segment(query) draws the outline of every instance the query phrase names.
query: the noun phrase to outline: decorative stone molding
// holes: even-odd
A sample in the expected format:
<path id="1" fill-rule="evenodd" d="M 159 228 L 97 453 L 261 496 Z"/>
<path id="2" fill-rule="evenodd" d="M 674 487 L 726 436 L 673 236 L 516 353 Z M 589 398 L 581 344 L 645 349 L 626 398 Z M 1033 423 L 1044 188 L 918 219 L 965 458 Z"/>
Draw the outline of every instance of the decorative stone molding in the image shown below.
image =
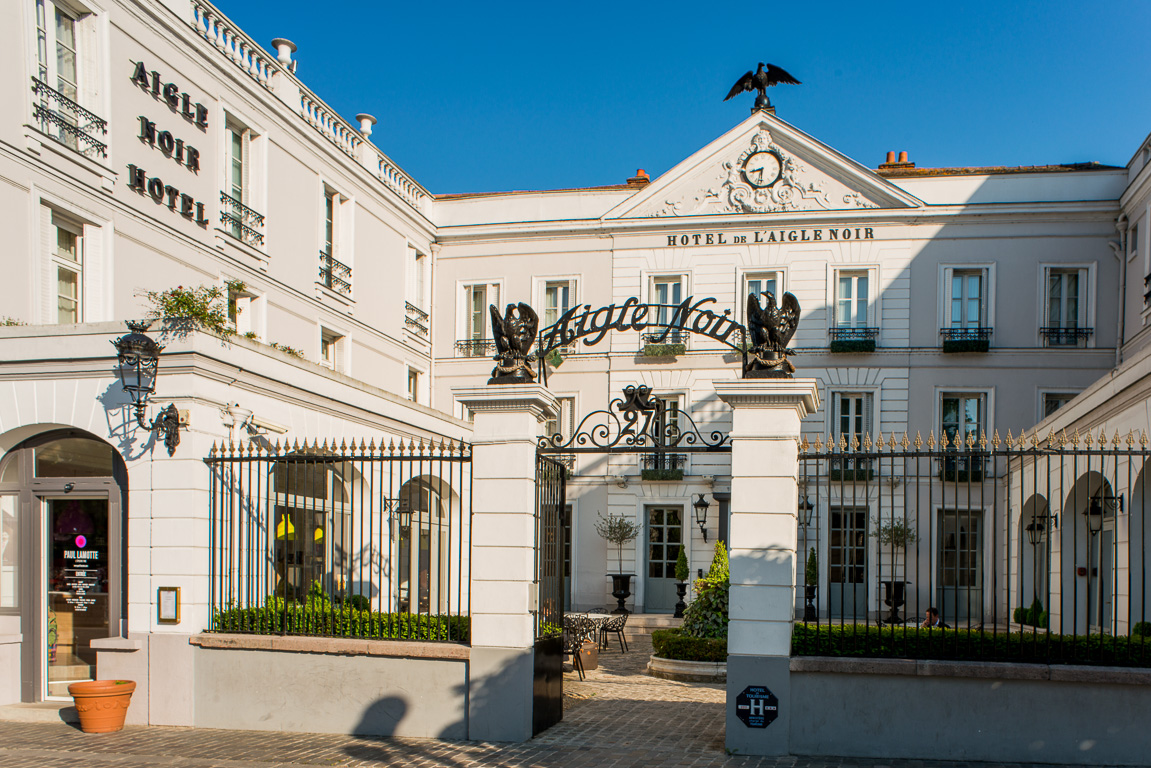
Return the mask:
<path id="1" fill-rule="evenodd" d="M 685 682 L 725 682 L 727 673 L 727 662 L 688 661 L 668 659 L 651 655 L 647 669 L 648 674 L 655 677 Z"/>
<path id="2" fill-rule="evenodd" d="M 717 394 L 722 401 L 734 407 L 757 408 L 777 408 L 783 405 L 791 405 L 797 410 L 801 419 L 816 411 L 820 404 L 817 379 L 743 379 L 741 380 L 718 380 L 713 383 Z M 770 386 L 765 386 L 766 381 L 770 381 Z"/>
<path id="3" fill-rule="evenodd" d="M 470 658 L 470 647 L 461 644 L 442 642 L 401 641 L 301 636 L 257 635 L 214 633 L 203 633 L 189 638 L 189 644 L 207 649 L 242 650 L 258 650 L 305 653 L 455 660 L 466 660 Z"/>
<path id="4" fill-rule="evenodd" d="M 655 212 L 654 216 L 688 216 L 706 213 L 766 213 L 819 210 L 874 208 L 880 207 L 857 192 L 850 191 L 842 196 L 842 206 L 834 205 L 825 189 L 825 179 L 775 143 L 766 127 L 761 127 L 735 162 L 722 162 L 723 181 L 719 189 L 711 187 L 701 194 L 675 202 L 668 199 L 664 207 Z M 752 183 L 746 163 L 755 155 L 772 156 L 779 166 L 778 177 L 766 184 Z"/>
<path id="5" fill-rule="evenodd" d="M 503 385 L 497 387 L 484 386 L 453 388 L 453 393 L 457 401 L 474 413 L 487 412 L 520 412 L 527 411 L 534 415 L 539 423 L 544 423 L 558 412 L 558 402 L 554 395 L 544 386 L 535 384 Z"/>

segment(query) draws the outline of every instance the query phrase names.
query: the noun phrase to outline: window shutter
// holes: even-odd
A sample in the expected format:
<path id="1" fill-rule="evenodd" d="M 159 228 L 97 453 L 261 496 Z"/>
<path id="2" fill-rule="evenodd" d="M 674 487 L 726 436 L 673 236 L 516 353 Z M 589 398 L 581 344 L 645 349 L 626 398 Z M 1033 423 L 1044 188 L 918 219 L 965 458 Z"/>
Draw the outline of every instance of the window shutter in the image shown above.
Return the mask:
<path id="1" fill-rule="evenodd" d="M 40 244 L 41 253 L 39 274 L 40 278 L 40 305 L 38 314 L 33 307 L 33 314 L 39 316 L 39 322 L 53 324 L 57 322 L 55 295 L 55 277 L 53 273 L 52 253 L 55 246 L 54 230 L 52 222 L 53 213 L 51 208 L 42 204 L 41 209 Z"/>
<path id="2" fill-rule="evenodd" d="M 110 314 L 105 308 L 105 277 L 106 269 L 103 250 L 104 242 L 102 227 L 87 224 L 83 226 L 81 272 L 80 278 L 81 314 L 81 322 L 95 322 L 103 320 Z"/>
<path id="3" fill-rule="evenodd" d="M 241 132 L 241 184 L 243 192 L 243 203 L 249 207 L 254 208 L 255 201 L 252 195 L 251 180 L 251 153 L 250 149 L 251 137 L 251 131 L 244 128 Z"/>

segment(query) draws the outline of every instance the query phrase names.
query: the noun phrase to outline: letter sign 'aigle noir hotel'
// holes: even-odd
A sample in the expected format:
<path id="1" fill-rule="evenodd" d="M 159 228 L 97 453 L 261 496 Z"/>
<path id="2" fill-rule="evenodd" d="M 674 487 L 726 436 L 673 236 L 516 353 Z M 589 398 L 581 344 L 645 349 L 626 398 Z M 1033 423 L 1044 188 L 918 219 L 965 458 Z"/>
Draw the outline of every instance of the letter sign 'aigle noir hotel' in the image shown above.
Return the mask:
<path id="1" fill-rule="evenodd" d="M 206 131 L 208 124 L 208 110 L 202 103 L 192 101 L 189 93 L 181 91 L 174 82 L 163 83 L 159 72 L 148 70 L 144 62 L 140 61 L 134 66 L 131 81 L 158 101 L 165 102 L 172 112 L 179 115 L 202 132 Z M 142 195 L 147 194 L 158 204 L 162 205 L 205 228 L 208 223 L 204 205 L 176 187 L 166 183 L 158 176 L 149 176 L 146 169 L 128 163 L 128 187 Z M 157 124 L 144 115 L 139 116 L 140 132 L 139 138 L 142 143 L 159 151 L 166 157 L 193 173 L 198 173 L 200 168 L 200 152 L 183 138 L 177 138 L 168 130 L 157 131 Z"/>

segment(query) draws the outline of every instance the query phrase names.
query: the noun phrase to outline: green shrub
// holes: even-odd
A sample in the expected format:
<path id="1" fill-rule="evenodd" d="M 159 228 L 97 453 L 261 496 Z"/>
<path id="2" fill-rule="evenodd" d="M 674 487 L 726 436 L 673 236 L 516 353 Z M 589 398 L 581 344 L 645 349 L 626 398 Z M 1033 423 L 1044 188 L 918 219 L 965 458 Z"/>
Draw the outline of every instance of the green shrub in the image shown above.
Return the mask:
<path id="1" fill-rule="evenodd" d="M 805 568 L 805 586 L 816 586 L 819 582 L 819 576 L 818 561 L 815 548 L 811 546 Z"/>
<path id="2" fill-rule="evenodd" d="M 162 291 L 146 291 L 141 294 L 150 307 L 149 318 L 173 321 L 179 330 L 205 330 L 224 337 L 232 336 L 235 332 L 229 322 L 227 303 L 228 291 L 242 292 L 246 286 L 241 281 L 227 281 L 225 290 L 215 286 L 202 285 L 186 289 L 180 286 Z"/>
<path id="3" fill-rule="evenodd" d="M 685 354 L 686 348 L 686 344 L 676 344 L 666 343 L 656 344 L 650 343 L 643 346 L 643 356 L 648 357 L 675 357 Z"/>
<path id="4" fill-rule="evenodd" d="M 684 634 L 696 638 L 726 639 L 728 628 L 729 591 L 730 581 L 729 565 L 726 547 L 722 541 L 716 541 L 715 553 L 708 575 L 696 581 L 696 597 L 684 612 L 684 621 L 682 628 Z"/>
<path id="5" fill-rule="evenodd" d="M 645 481 L 679 481 L 683 479 L 684 474 L 682 469 L 641 469 L 641 479 Z"/>
<path id="6" fill-rule="evenodd" d="M 690 575 L 689 565 L 686 553 L 686 546 L 680 546 L 678 556 L 675 567 L 675 577 L 677 581 L 686 582 Z"/>
<path id="7" fill-rule="evenodd" d="M 1090 664 L 1116 666 L 1151 667 L 1151 637 L 1118 637 L 1107 635 L 1063 635 L 1032 630 L 1014 633 L 959 629 L 929 629 L 905 625 L 901 626 L 869 627 L 856 624 L 834 625 L 805 625 L 798 622 L 793 629 L 792 654 L 796 656 L 824 656 L 870 658 L 896 658 L 1068 664 Z"/>
<path id="8" fill-rule="evenodd" d="M 698 638 L 683 634 L 682 629 L 666 629 L 652 631 L 652 643 L 654 655 L 663 658 L 690 661 L 727 662 L 727 639 Z"/>
<path id="9" fill-rule="evenodd" d="M 1141 636 L 1145 638 L 1151 638 L 1151 622 L 1141 621 L 1136 623 L 1132 629 L 1132 636 Z"/>
<path id="10" fill-rule="evenodd" d="M 1047 612 L 1043 610 L 1042 604 L 1036 597 L 1029 608 L 1017 607 L 1013 613 L 1013 621 L 1022 625 L 1026 625 L 1041 628 L 1046 628 L 1048 617 Z"/>
<path id="11" fill-rule="evenodd" d="M 257 634 L 283 634 L 365 638 L 467 642 L 470 634 L 470 622 L 467 616 L 434 615 L 402 613 L 383 613 L 356 609 L 349 604 L 341 607 L 318 601 L 307 604 L 287 603 L 278 598 L 261 607 L 231 608 L 215 611 L 212 617 L 212 631 Z"/>

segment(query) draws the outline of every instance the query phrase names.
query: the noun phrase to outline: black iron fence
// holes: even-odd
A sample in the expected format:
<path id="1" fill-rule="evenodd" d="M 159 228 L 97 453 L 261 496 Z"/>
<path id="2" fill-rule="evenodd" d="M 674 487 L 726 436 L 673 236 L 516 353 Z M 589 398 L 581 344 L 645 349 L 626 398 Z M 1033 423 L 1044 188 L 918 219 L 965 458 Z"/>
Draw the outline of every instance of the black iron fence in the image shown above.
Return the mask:
<path id="1" fill-rule="evenodd" d="M 318 444 L 214 446 L 206 462 L 211 473 L 209 531 L 209 631 L 263 634 L 284 634 L 467 642 L 469 638 L 470 608 L 471 455 L 466 443 L 390 440 L 385 444 Z"/>
<path id="2" fill-rule="evenodd" d="M 1151 633 L 1147 551 L 1151 544 L 1147 521 L 1144 472 L 1149 455 L 1146 436 L 1015 436 L 970 436 L 956 444 L 954 438 L 893 437 L 812 444 L 805 439 L 800 447 L 798 615 L 792 653 L 799 655 L 837 655 L 1127 665 L 1151 665 Z"/>

